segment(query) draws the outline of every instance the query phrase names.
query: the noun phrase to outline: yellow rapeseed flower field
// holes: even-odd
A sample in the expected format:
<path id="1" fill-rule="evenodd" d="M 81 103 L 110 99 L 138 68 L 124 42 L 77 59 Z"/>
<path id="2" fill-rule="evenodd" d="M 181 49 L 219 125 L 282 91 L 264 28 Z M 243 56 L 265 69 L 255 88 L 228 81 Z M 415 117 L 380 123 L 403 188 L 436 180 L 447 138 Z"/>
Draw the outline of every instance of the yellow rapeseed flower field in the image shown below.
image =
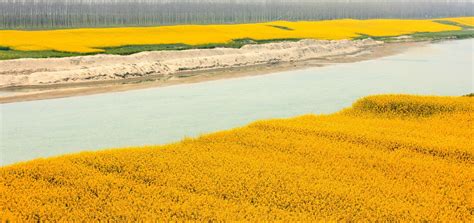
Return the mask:
<path id="1" fill-rule="evenodd" d="M 199 45 L 213 43 L 228 43 L 233 40 L 250 38 L 256 40 L 283 39 L 301 39 L 305 38 L 330 40 L 351 39 L 361 35 L 380 36 L 396 36 L 410 34 L 417 32 L 435 32 L 459 30 L 461 27 L 437 23 L 433 20 L 413 20 L 381 19 L 365 20 L 339 19 L 341 20 L 289 22 L 281 21 L 253 24 L 221 25 L 179 25 L 175 26 L 120 28 L 94 28 L 34 31 L 0 30 L 0 46 L 22 51 L 37 51 L 52 50 L 66 52 L 89 53 L 105 51 L 101 48 L 136 45 L 176 44 Z"/>
<path id="2" fill-rule="evenodd" d="M 462 25 L 464 25 L 474 27 L 474 17 L 461 17 L 457 18 L 449 18 L 443 19 L 441 20 L 449 21 L 461 24 Z"/>
<path id="3" fill-rule="evenodd" d="M 268 220 L 311 221 L 315 220 L 336 221 L 420 221 L 469 222 L 473 220 L 474 154 L 474 97 L 431 97 L 396 95 L 366 97 L 356 102 L 353 107 L 332 115 L 307 115 L 295 118 L 260 121 L 244 127 L 185 140 L 176 144 L 85 153 L 32 161 L 0 168 L 0 213 L 3 219 L 35 221 L 85 221 L 198 220 L 204 221 L 237 220 L 263 221 Z"/>

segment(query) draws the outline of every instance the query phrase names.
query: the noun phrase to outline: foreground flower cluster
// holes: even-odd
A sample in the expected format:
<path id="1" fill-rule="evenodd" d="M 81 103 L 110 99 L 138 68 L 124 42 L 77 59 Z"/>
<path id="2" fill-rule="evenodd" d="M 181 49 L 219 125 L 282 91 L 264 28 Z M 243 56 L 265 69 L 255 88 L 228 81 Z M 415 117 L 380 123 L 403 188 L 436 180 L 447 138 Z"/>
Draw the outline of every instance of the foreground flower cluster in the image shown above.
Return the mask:
<path id="1" fill-rule="evenodd" d="M 356 38 L 362 35 L 377 36 L 397 36 L 411 34 L 419 32 L 436 32 L 462 30 L 459 26 L 438 23 L 437 20 L 374 19 L 367 20 L 339 19 L 340 20 L 291 22 L 280 21 L 264 23 L 225 25 L 184 25 L 153 27 L 107 28 L 96 28 L 76 29 L 33 31 L 0 30 L 0 46 L 22 51 L 44 51 L 51 50 L 65 52 L 88 53 L 103 52 L 104 48 L 135 45 L 185 44 L 190 45 L 219 44 L 228 43 L 234 40 L 250 38 L 256 40 L 283 39 L 312 39 L 335 40 Z M 463 17 L 446 20 L 468 24 L 474 17 Z"/>
<path id="2" fill-rule="evenodd" d="M 366 97 L 356 102 L 353 107 L 332 115 L 307 115 L 291 119 L 260 121 L 241 128 L 212 134 L 170 145 L 94 152 L 33 161 L 0 168 L 0 212 L 3 218 L 34 221 L 80 220 L 84 221 L 101 220 L 119 221 L 154 220 L 342 220 L 421 221 L 471 221 L 473 207 L 472 194 L 474 175 L 474 148 L 472 141 L 474 134 L 474 97 L 427 97 L 396 95 Z"/>

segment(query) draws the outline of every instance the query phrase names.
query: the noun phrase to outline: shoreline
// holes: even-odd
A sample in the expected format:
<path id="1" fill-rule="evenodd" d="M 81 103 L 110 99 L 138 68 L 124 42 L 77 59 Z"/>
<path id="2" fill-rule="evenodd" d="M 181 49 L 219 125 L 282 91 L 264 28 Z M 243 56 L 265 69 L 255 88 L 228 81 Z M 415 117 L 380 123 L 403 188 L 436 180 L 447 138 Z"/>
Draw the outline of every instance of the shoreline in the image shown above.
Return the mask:
<path id="1" fill-rule="evenodd" d="M 380 58 L 401 53 L 411 48 L 421 46 L 430 43 L 426 41 L 422 42 L 407 41 L 407 42 L 384 43 L 379 45 L 370 46 L 354 52 L 319 58 L 287 62 L 279 62 L 223 68 L 179 72 L 169 76 L 157 75 L 151 75 L 143 77 L 118 80 L 112 80 L 76 83 L 56 84 L 10 87 L 0 88 L 0 100 L 0 104 L 70 97 L 117 92 L 185 84 L 189 84 L 216 80 L 236 78 L 251 76 L 266 75 L 273 73 L 294 70 L 304 69 L 314 67 L 321 67 L 339 64 L 358 62 Z M 4 96 L 1 93 L 6 93 Z"/>

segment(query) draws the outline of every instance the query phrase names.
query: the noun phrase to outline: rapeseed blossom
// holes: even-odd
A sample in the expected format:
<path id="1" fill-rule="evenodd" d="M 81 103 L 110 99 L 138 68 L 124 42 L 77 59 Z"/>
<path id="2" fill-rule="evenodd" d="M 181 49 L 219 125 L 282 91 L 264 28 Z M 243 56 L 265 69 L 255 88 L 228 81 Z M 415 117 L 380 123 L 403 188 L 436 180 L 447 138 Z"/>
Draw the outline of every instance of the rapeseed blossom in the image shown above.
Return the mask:
<path id="1" fill-rule="evenodd" d="M 211 134 L 169 145 L 119 149 L 97 152 L 88 152 L 47 159 L 41 159 L 0 168 L 0 219 L 12 219 L 31 221 L 102 221 L 191 220 L 207 221 L 238 220 L 263 221 L 274 220 L 297 221 L 438 221 L 463 222 L 472 220 L 472 194 L 474 174 L 474 127 L 474 97 L 430 97 L 399 95 L 383 95 L 364 98 L 355 103 L 353 107 L 331 115 L 309 115 L 288 119 L 262 120 L 243 127 Z"/>
<path id="2" fill-rule="evenodd" d="M 442 20 L 454 22 L 459 24 L 467 26 L 474 27 L 474 17 L 459 17 L 457 18 L 452 18 L 440 19 Z"/>
<path id="3" fill-rule="evenodd" d="M 340 19 L 338 20 L 289 22 L 284 21 L 250 24 L 222 25 L 184 25 L 152 27 L 106 28 L 91 28 L 35 31 L 0 30 L 0 46 L 22 51 L 42 51 L 49 50 L 65 52 L 88 53 L 94 53 L 103 52 L 105 48 L 135 45 L 184 44 L 190 45 L 223 44 L 240 39 L 268 40 L 281 39 L 314 39 L 331 40 L 352 39 L 362 35 L 377 36 L 397 36 L 411 34 L 418 32 L 435 32 L 461 30 L 461 27 L 452 25 L 442 24 L 432 20 L 372 19 L 368 20 Z M 467 22 L 469 18 L 464 18 Z"/>

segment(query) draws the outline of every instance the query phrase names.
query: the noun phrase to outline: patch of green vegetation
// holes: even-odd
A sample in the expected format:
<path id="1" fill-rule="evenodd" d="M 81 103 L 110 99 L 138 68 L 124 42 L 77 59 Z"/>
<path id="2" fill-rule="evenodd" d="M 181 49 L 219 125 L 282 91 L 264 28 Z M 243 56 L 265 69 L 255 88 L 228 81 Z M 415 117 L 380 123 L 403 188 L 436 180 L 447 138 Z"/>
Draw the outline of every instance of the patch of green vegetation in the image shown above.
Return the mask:
<path id="1" fill-rule="evenodd" d="M 291 31 L 295 29 L 293 29 L 285 26 L 275 25 L 268 25 L 268 26 L 284 30 Z"/>
<path id="2" fill-rule="evenodd" d="M 432 40 L 453 39 L 463 39 L 474 38 L 474 30 L 472 29 L 462 29 L 464 30 L 453 31 L 449 31 L 433 33 L 417 33 L 410 35 L 416 40 Z"/>
<path id="3" fill-rule="evenodd" d="M 407 36 L 411 37 L 411 40 L 416 41 L 440 40 L 447 39 L 463 39 L 474 38 L 474 27 L 465 25 L 451 21 L 441 20 L 434 21 L 441 24 L 457 26 L 463 29 L 454 31 L 432 32 L 422 32 L 406 35 Z M 358 33 L 358 37 L 354 38 L 354 40 L 360 40 L 369 38 L 380 41 L 389 42 L 400 41 L 400 36 L 372 36 L 361 33 Z"/>
<path id="4" fill-rule="evenodd" d="M 400 36 L 371 36 L 366 34 L 360 33 L 356 33 L 360 36 L 353 38 L 353 40 L 357 40 L 370 39 L 368 38 L 379 41 L 382 41 L 386 42 L 396 40 L 394 39 Z"/>
<path id="5" fill-rule="evenodd" d="M 371 38 L 369 39 L 375 39 L 379 37 L 367 35 L 362 33 L 356 33 L 360 36 L 353 38 L 353 40 L 360 40 L 367 39 Z"/>
<path id="6" fill-rule="evenodd" d="M 240 48 L 245 45 L 252 44 L 260 44 L 264 43 L 280 41 L 284 41 L 285 40 L 264 40 L 242 39 L 238 39 L 232 41 L 228 43 L 213 43 L 197 45 L 177 44 L 169 44 L 147 45 L 132 45 L 116 47 L 104 48 L 100 48 L 104 50 L 103 54 L 129 55 L 140 52 L 149 51 L 177 50 L 202 49 L 208 49 L 221 48 L 219 47 L 226 48 Z M 286 40 L 287 41 L 291 40 Z"/>
<path id="7" fill-rule="evenodd" d="M 173 50 L 183 50 L 192 48 L 188 45 L 184 44 L 161 44 L 159 45 L 130 45 L 117 47 L 101 48 L 106 51 L 102 53 L 107 54 L 126 55 L 147 51 L 152 51 Z"/>
<path id="8" fill-rule="evenodd" d="M 89 55 L 91 54 L 72 53 L 68 52 L 48 51 L 23 51 L 11 50 L 10 48 L 6 47 L 0 47 L 0 60 L 16 59 L 25 58 L 50 58 L 65 57 L 78 56 Z"/>
<path id="9" fill-rule="evenodd" d="M 287 38 L 285 39 L 278 39 L 262 40 L 256 40 L 255 42 L 258 44 L 270 43 L 286 41 L 287 42 L 296 42 L 302 40 L 298 38 Z"/>
<path id="10" fill-rule="evenodd" d="M 458 23 L 453 21 L 441 20 L 435 20 L 434 22 L 440 23 L 441 24 L 450 25 L 462 27 L 464 29 L 474 28 L 474 27 Z"/>
<path id="11" fill-rule="evenodd" d="M 423 32 L 411 34 L 405 36 L 411 37 L 411 41 L 425 41 L 432 40 L 455 39 L 463 39 L 474 38 L 474 29 L 463 29 L 461 30 L 454 31 L 432 32 Z M 400 41 L 400 36 L 372 36 L 364 34 L 358 34 L 360 35 L 353 40 L 360 40 L 369 38 L 380 41 L 389 42 Z"/>
<path id="12" fill-rule="evenodd" d="M 474 93 L 469 93 L 471 94 L 464 95 L 464 97 L 474 97 Z"/>
<path id="13" fill-rule="evenodd" d="M 456 22 L 443 20 L 436 20 L 434 21 L 441 24 L 457 26 L 462 28 L 461 30 L 451 31 L 437 32 L 433 33 L 425 32 L 416 33 L 411 35 L 415 40 L 432 40 L 453 39 L 461 39 L 474 38 L 474 31 L 473 29 L 474 27 L 461 24 Z"/>
<path id="14" fill-rule="evenodd" d="M 82 53 L 60 52 L 56 51 L 21 51 L 13 50 L 7 47 L 0 47 L 0 60 L 27 58 L 41 58 L 62 57 L 81 56 L 85 55 L 104 54 L 124 55 L 128 55 L 141 52 L 150 51 L 178 50 L 199 49 L 210 49 L 222 47 L 223 48 L 240 48 L 245 45 L 252 44 L 260 44 L 285 41 L 298 41 L 301 39 L 276 39 L 264 40 L 242 39 L 237 39 L 227 43 L 214 43 L 198 45 L 176 44 L 168 44 L 146 45 L 131 45 L 116 47 L 101 48 L 105 52 L 84 54 Z"/>

